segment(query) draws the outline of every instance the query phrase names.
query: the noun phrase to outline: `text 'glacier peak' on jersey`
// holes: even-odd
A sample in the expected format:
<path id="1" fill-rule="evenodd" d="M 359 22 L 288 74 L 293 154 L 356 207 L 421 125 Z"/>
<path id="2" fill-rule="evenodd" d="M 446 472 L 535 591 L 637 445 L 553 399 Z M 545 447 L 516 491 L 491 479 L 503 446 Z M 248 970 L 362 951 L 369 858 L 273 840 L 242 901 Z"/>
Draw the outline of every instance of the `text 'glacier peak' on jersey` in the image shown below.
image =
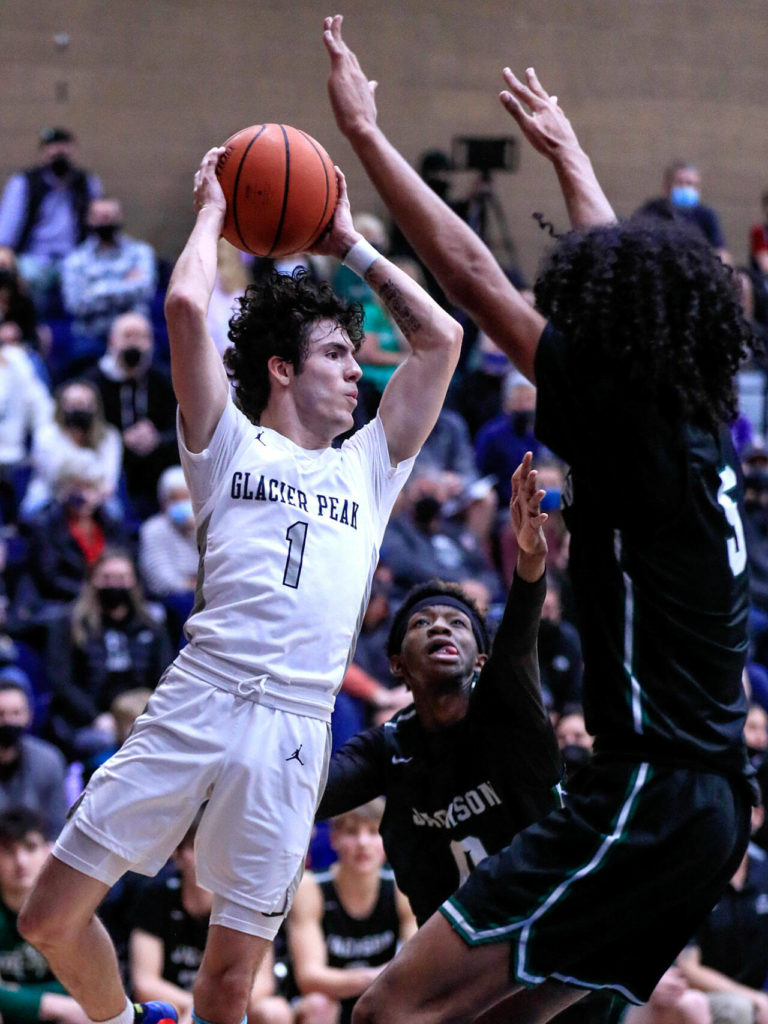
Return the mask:
<path id="1" fill-rule="evenodd" d="M 327 518 L 357 529 L 357 514 L 359 510 L 359 503 L 347 498 L 321 494 L 307 495 L 303 490 L 276 479 L 254 474 L 248 471 L 233 471 L 230 494 L 233 499 L 282 503 L 299 509 L 309 514 L 315 514 L 321 518 Z"/>

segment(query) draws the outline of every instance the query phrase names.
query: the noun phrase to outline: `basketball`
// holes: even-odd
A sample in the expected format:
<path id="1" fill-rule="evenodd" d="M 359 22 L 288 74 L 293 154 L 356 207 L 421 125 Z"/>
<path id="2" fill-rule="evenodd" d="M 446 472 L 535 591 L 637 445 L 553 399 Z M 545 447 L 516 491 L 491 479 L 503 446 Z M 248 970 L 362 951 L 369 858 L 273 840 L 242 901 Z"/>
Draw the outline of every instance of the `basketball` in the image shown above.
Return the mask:
<path id="1" fill-rule="evenodd" d="M 237 132 L 226 141 L 215 170 L 228 203 L 222 236 L 239 249 L 258 256 L 275 258 L 303 252 L 312 245 L 330 222 L 337 202 L 337 184 L 333 165 L 325 149 L 307 133 L 284 124 L 267 123 L 250 126 Z"/>

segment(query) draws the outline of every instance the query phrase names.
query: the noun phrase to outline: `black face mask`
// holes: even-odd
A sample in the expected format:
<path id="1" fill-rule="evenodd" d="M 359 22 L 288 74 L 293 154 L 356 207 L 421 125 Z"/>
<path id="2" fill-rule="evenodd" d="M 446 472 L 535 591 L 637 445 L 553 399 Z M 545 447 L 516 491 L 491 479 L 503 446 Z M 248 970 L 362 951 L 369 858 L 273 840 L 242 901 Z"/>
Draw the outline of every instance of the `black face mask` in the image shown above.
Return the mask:
<path id="1" fill-rule="evenodd" d="M 24 731 L 24 727 L 17 724 L 5 723 L 0 725 L 0 748 L 8 749 L 16 746 Z"/>
<path id="2" fill-rule="evenodd" d="M 430 523 L 439 516 L 441 509 L 440 503 L 435 497 L 428 496 L 420 499 L 414 504 L 413 512 L 416 523 L 425 526 Z"/>
<path id="3" fill-rule="evenodd" d="M 116 237 L 123 225 L 119 223 L 113 223 L 109 224 L 103 224 L 90 227 L 90 231 L 103 242 L 110 244 L 114 243 Z"/>
<path id="4" fill-rule="evenodd" d="M 591 760 L 591 753 L 589 749 L 576 744 L 569 744 L 561 749 L 561 755 L 567 769 L 571 773 L 586 765 Z"/>
<path id="5" fill-rule="evenodd" d="M 122 606 L 130 606 L 130 590 L 125 587 L 104 587 L 97 590 L 100 604 L 103 610 L 110 611 Z"/>
<path id="6" fill-rule="evenodd" d="M 87 430 L 91 427 L 94 419 L 94 414 L 91 410 L 76 409 L 63 413 L 63 422 L 66 427 Z"/>
<path id="7" fill-rule="evenodd" d="M 125 367 L 131 369 L 137 367 L 140 363 L 144 355 L 144 350 L 137 347 L 128 347 L 123 349 L 120 355 L 120 359 Z"/>
<path id="8" fill-rule="evenodd" d="M 72 166 L 70 158 L 63 154 L 59 154 L 52 159 L 49 165 L 51 170 L 57 177 L 62 178 L 68 174 Z"/>
<path id="9" fill-rule="evenodd" d="M 535 420 L 535 411 L 516 411 L 512 415 L 513 432 L 520 436 L 525 436 L 533 431 Z"/>

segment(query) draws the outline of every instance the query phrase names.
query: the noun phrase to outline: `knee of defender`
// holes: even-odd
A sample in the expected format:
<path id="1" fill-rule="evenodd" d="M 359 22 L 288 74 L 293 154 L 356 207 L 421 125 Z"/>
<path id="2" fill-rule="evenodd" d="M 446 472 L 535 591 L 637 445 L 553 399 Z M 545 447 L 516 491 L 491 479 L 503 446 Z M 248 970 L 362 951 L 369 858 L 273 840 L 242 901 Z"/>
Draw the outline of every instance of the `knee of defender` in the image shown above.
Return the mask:
<path id="1" fill-rule="evenodd" d="M 253 982 L 253 972 L 247 968 L 237 965 L 224 967 L 218 970 L 205 969 L 205 962 L 195 980 L 193 991 L 195 1008 L 207 1020 L 216 1022 L 223 1015 L 230 1018 L 233 1008 L 238 1008 L 237 1012 L 242 1016 L 246 1013 Z"/>

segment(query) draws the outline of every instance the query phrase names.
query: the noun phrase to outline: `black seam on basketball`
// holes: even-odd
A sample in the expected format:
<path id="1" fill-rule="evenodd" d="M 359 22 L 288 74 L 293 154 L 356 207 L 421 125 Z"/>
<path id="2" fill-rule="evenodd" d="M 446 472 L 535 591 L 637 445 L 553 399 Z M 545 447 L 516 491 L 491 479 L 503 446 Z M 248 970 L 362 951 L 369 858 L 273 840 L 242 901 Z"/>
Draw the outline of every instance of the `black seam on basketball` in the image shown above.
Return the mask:
<path id="1" fill-rule="evenodd" d="M 326 185 L 326 192 L 324 206 L 321 215 L 313 232 L 305 244 L 310 245 L 318 238 L 321 230 L 320 226 L 322 225 L 328 206 L 330 194 L 330 183 L 328 171 L 326 163 L 320 150 L 312 137 L 299 129 L 300 133 L 311 146 L 318 156 L 324 173 Z"/>
<path id="2" fill-rule="evenodd" d="M 234 223 L 238 235 L 243 245 L 249 252 L 254 253 L 254 250 L 247 244 L 241 231 L 239 223 L 237 197 L 239 182 L 243 167 L 249 151 L 255 142 L 266 129 L 266 124 L 263 124 L 259 130 L 249 142 L 240 160 L 236 174 L 233 188 L 232 209 Z"/>
<path id="3" fill-rule="evenodd" d="M 283 200 L 280 218 L 272 245 L 267 255 L 268 258 L 278 245 L 282 231 L 288 202 L 290 175 L 290 145 L 287 133 L 284 125 L 280 124 L 279 127 L 283 135 L 285 147 L 285 177 L 283 195 Z"/>

